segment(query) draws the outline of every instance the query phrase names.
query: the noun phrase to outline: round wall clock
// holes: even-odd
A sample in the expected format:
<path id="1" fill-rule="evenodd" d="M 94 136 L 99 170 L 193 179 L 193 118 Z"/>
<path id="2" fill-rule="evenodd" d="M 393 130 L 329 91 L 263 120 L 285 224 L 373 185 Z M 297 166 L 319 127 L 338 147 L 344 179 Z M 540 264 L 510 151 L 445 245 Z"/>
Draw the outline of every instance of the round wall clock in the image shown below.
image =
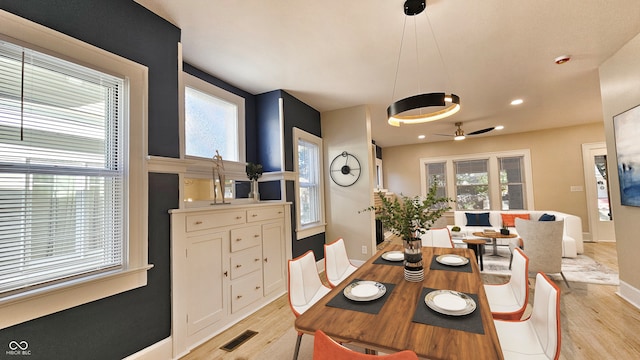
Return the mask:
<path id="1" fill-rule="evenodd" d="M 361 166 L 359 160 L 352 154 L 344 151 L 333 159 L 330 166 L 330 177 L 339 186 L 347 187 L 352 185 L 359 179 L 361 172 Z"/>

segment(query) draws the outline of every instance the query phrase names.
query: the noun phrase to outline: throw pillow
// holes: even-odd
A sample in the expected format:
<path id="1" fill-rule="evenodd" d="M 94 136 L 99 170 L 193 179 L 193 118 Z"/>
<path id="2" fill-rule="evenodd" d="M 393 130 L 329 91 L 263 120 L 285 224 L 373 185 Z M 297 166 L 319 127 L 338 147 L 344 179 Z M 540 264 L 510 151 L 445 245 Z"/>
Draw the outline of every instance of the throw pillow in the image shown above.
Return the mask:
<path id="1" fill-rule="evenodd" d="M 491 226 L 489 219 L 489 214 L 490 213 L 487 212 L 483 213 L 465 213 L 467 221 L 466 227 L 467 226 Z"/>
<path id="2" fill-rule="evenodd" d="M 503 226 L 510 227 L 515 227 L 515 218 L 520 218 L 528 220 L 530 219 L 530 214 L 519 214 L 505 213 L 501 213 L 502 223 Z"/>
<path id="3" fill-rule="evenodd" d="M 544 214 L 540 216 L 539 221 L 555 221 L 556 219 L 555 215 L 552 215 L 545 213 Z"/>

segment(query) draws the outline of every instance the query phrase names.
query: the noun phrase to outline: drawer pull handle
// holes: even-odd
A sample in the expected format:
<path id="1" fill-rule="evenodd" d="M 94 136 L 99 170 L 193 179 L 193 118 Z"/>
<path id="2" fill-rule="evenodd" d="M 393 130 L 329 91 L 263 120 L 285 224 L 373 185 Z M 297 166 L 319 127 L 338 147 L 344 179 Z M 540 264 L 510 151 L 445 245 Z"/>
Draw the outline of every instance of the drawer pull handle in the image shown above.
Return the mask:
<path id="1" fill-rule="evenodd" d="M 256 286 L 255 289 L 258 290 L 262 287 L 260 286 Z"/>
<path id="2" fill-rule="evenodd" d="M 256 214 L 252 214 L 252 217 L 256 217 L 259 215 Z"/>
<path id="3" fill-rule="evenodd" d="M 198 225 L 202 224 L 202 221 L 196 221 L 195 224 Z"/>
<path id="4" fill-rule="evenodd" d="M 255 238 L 257 238 L 261 236 L 259 234 L 255 234 L 254 237 Z"/>
<path id="5" fill-rule="evenodd" d="M 282 211 L 278 211 L 278 214 L 283 214 L 283 212 Z"/>
<path id="6" fill-rule="evenodd" d="M 242 295 L 237 295 L 237 299 L 241 299 L 242 297 Z"/>
<path id="7" fill-rule="evenodd" d="M 242 238 L 238 238 L 234 241 L 238 242 L 242 240 Z"/>
<path id="8" fill-rule="evenodd" d="M 237 264 L 236 267 L 237 268 L 239 268 L 243 266 L 241 264 Z"/>
<path id="9" fill-rule="evenodd" d="M 257 262 L 261 260 L 259 258 L 255 258 L 254 261 Z"/>
<path id="10" fill-rule="evenodd" d="M 241 216 L 237 216 L 236 219 L 238 220 L 243 218 Z"/>

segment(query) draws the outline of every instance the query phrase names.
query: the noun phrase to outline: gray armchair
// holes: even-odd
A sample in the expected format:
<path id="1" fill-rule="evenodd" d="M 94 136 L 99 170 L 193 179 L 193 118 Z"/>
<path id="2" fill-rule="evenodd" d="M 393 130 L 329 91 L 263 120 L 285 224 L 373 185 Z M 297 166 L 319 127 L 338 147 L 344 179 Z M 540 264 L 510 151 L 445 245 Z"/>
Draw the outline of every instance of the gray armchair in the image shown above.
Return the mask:
<path id="1" fill-rule="evenodd" d="M 529 274 L 534 274 L 541 272 L 548 274 L 560 273 L 568 288 L 570 286 L 562 272 L 562 252 L 563 230 L 564 225 L 563 220 L 557 221 L 539 221 L 516 218 L 515 223 L 516 230 L 522 241 L 523 250 L 529 259 Z M 514 242 L 513 246 L 518 243 Z"/>

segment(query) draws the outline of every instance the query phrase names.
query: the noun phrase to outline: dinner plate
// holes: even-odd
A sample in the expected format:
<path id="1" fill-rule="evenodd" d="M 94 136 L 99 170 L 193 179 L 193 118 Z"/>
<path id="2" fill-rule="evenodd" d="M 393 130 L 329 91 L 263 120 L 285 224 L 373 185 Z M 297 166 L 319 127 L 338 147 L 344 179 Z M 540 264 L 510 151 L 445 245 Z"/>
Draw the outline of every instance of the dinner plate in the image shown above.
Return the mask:
<path id="1" fill-rule="evenodd" d="M 404 259 L 404 253 L 401 251 L 389 251 L 382 254 L 382 258 L 385 260 L 390 261 L 395 261 L 393 262 L 399 261 L 403 261 Z"/>
<path id="2" fill-rule="evenodd" d="M 386 292 L 386 287 L 382 284 L 378 282 L 372 281 L 357 281 L 346 286 L 342 293 L 349 299 L 356 301 L 369 301 L 377 299 L 383 296 Z"/>
<path id="3" fill-rule="evenodd" d="M 444 255 L 437 256 L 436 261 L 442 264 L 450 266 L 461 266 L 466 265 L 469 261 L 469 259 L 465 257 L 453 254 L 444 254 Z"/>
<path id="4" fill-rule="evenodd" d="M 425 304 L 434 311 L 447 315 L 460 316 L 469 314 L 476 310 L 476 304 L 474 300 L 466 294 L 451 290 L 436 290 L 429 293 L 425 296 Z"/>

